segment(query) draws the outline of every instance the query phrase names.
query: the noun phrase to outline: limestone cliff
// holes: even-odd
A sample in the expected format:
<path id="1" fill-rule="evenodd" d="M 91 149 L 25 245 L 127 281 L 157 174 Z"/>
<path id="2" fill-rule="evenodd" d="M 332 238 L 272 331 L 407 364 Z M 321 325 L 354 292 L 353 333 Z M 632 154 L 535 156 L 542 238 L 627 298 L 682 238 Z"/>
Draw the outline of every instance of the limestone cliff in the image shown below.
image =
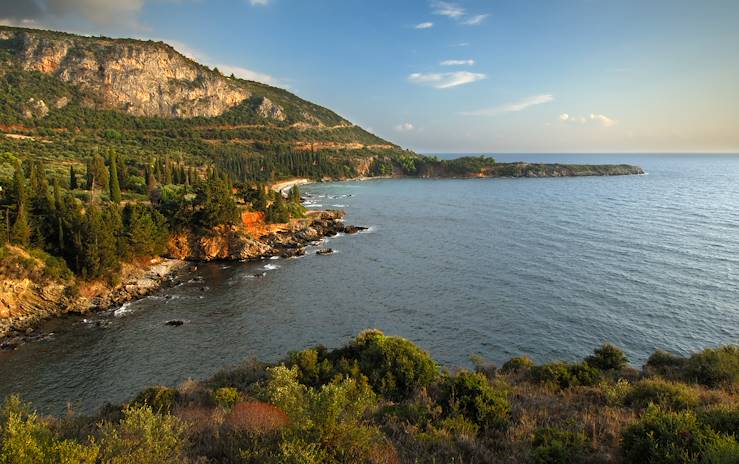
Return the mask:
<path id="1" fill-rule="evenodd" d="M 27 30 L 4 29 L 0 31 L 0 39 L 11 46 L 16 52 L 16 59 L 24 70 L 46 73 L 77 86 L 88 94 L 98 97 L 99 101 L 87 101 L 90 106 L 121 110 L 137 116 L 182 117 L 205 116 L 217 116 L 249 97 L 250 93 L 234 81 L 192 61 L 177 52 L 170 46 L 160 42 L 81 37 L 68 34 L 35 32 Z M 276 109 L 267 107 L 264 111 L 280 113 Z"/>

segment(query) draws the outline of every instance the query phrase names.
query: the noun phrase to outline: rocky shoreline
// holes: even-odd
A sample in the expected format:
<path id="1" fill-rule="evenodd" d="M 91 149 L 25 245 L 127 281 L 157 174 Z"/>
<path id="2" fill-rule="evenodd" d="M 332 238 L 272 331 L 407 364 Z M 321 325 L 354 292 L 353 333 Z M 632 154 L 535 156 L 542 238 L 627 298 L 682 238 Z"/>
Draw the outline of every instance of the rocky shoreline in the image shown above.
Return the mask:
<path id="1" fill-rule="evenodd" d="M 193 263 L 213 261 L 247 261 L 265 259 L 276 256 L 284 258 L 304 256 L 308 246 L 318 245 L 323 238 L 344 234 L 355 234 L 368 228 L 344 224 L 344 211 L 311 212 L 306 218 L 292 223 L 279 230 L 261 237 L 253 237 L 238 226 L 222 226 L 208 233 L 183 235 L 174 238 L 170 243 L 168 256 L 154 259 L 144 265 L 124 264 L 120 283 L 111 288 L 101 283 L 88 284 L 78 295 L 71 297 L 65 285 L 35 285 L 28 279 L 23 280 L 25 299 L 18 298 L 12 301 L 0 295 L 0 305 L 10 309 L 15 304 L 17 316 L 0 317 L 0 350 L 13 350 L 23 344 L 45 338 L 48 334 L 38 328 L 43 322 L 65 315 L 81 315 L 103 311 L 147 296 L 158 290 L 174 285 L 187 277 L 197 266 Z M 5 293 L 18 291 L 7 279 L 3 284 Z"/>

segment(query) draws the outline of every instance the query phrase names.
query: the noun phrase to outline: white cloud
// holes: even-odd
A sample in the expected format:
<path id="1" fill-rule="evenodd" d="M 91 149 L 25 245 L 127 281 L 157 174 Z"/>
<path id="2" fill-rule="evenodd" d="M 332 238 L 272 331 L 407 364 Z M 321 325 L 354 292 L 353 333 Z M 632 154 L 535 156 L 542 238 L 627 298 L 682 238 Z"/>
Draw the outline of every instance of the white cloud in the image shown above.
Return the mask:
<path id="1" fill-rule="evenodd" d="M 505 113 L 516 112 L 522 111 L 532 106 L 548 103 L 554 100 L 554 96 L 550 94 L 542 94 L 528 97 L 518 101 L 484 109 L 460 113 L 465 116 L 493 116 Z"/>
<path id="2" fill-rule="evenodd" d="M 216 63 L 205 53 L 199 50 L 193 48 L 183 42 L 175 40 L 157 39 L 152 40 L 161 40 L 173 46 L 178 52 L 191 59 L 198 62 L 212 67 L 216 67 L 222 74 L 227 76 L 231 74 L 239 78 L 250 80 L 278 87 L 289 88 L 285 83 L 268 74 L 238 66 L 220 63 Z"/>
<path id="3" fill-rule="evenodd" d="M 409 132 L 415 130 L 415 126 L 411 123 L 409 122 L 405 122 L 394 127 L 395 131 L 400 132 Z"/>
<path id="4" fill-rule="evenodd" d="M 433 14 L 444 16 L 455 19 L 461 18 L 466 13 L 465 9 L 458 4 L 449 2 L 434 0 L 432 3 L 432 10 Z"/>
<path id="5" fill-rule="evenodd" d="M 270 2 L 270 0 L 249 0 L 251 5 L 254 6 L 265 6 L 269 4 Z"/>
<path id="6" fill-rule="evenodd" d="M 417 24 L 414 28 L 417 29 L 421 30 L 424 29 L 429 29 L 433 27 L 433 22 L 425 22 Z"/>
<path id="7" fill-rule="evenodd" d="M 232 74 L 236 77 L 243 79 L 259 82 L 270 85 L 284 87 L 277 79 L 270 75 L 249 69 L 237 66 L 225 65 L 221 64 L 216 66 L 224 75 L 228 75 Z"/>
<path id="8" fill-rule="evenodd" d="M 465 71 L 458 72 L 440 73 L 413 73 L 407 78 L 411 83 L 429 86 L 439 89 L 445 89 L 467 84 L 488 78 L 485 74 L 477 73 L 473 73 Z"/>
<path id="9" fill-rule="evenodd" d="M 479 25 L 490 15 L 488 14 L 481 14 L 469 17 L 463 21 L 463 24 L 468 25 Z"/>
<path id="10" fill-rule="evenodd" d="M 471 66 L 475 64 L 475 60 L 471 59 L 461 60 L 449 59 L 451 60 L 446 60 L 441 62 L 440 65 L 445 66 L 465 66 L 463 65 Z"/>
<path id="11" fill-rule="evenodd" d="M 559 117 L 559 120 L 564 123 L 570 124 L 583 125 L 595 124 L 604 127 L 612 127 L 619 122 L 602 114 L 591 113 L 589 116 L 573 116 L 563 112 Z"/>
<path id="12" fill-rule="evenodd" d="M 146 0 L 16 0 L 12 1 L 2 0 L 0 4 L 0 16 L 7 23 L 23 24 L 32 21 L 43 21 L 51 19 L 82 17 L 99 26 L 109 26 L 113 24 L 119 24 L 136 25 L 136 19 Z"/>

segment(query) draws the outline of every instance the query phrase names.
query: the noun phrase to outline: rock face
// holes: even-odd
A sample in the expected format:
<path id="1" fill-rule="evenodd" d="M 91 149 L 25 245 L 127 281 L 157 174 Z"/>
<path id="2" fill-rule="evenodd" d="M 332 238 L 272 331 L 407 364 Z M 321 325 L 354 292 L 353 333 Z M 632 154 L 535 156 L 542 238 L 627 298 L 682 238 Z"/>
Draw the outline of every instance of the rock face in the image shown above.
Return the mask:
<path id="1" fill-rule="evenodd" d="M 85 283 L 80 289 L 74 281 L 66 281 L 45 276 L 40 263 L 30 267 L 27 263 L 22 267 L 16 266 L 0 268 L 0 338 L 5 345 L 5 349 L 11 349 L 25 341 L 41 336 L 31 329 L 42 320 L 72 312 L 77 313 L 85 313 L 94 310 L 103 309 L 142 297 L 161 287 L 164 282 L 172 277 L 176 271 L 184 267 L 186 263 L 176 260 L 156 259 L 144 266 L 124 265 L 121 272 L 121 282 L 112 286 L 101 282 Z M 35 261 L 24 250 L 13 247 L 8 251 L 28 263 Z M 6 258 L 5 263 L 12 262 Z"/>
<path id="2" fill-rule="evenodd" d="M 0 39 L 13 43 L 18 61 L 23 69 L 54 75 L 63 81 L 76 85 L 87 93 L 99 97 L 100 101 L 88 103 L 92 106 L 120 110 L 138 116 L 178 117 L 217 116 L 249 97 L 250 93 L 232 80 L 188 59 L 166 44 L 159 42 L 80 37 L 66 34 L 53 34 L 23 30 L 4 30 Z M 279 116 L 278 108 L 267 105 L 263 111 Z M 29 110 L 36 116 L 38 111 Z"/>
<path id="3" fill-rule="evenodd" d="M 257 259 L 274 256 L 291 257 L 304 255 L 306 246 L 323 238 L 341 233 L 356 233 L 366 228 L 346 225 L 342 221 L 344 213 L 340 211 L 325 211 L 317 215 L 293 224 L 288 229 L 266 235 L 256 240 L 237 226 L 220 226 L 204 234 L 198 234 L 191 231 L 186 231 L 173 235 L 170 240 L 168 246 L 170 256 L 177 259 L 197 261 L 230 260 L 242 260 Z"/>

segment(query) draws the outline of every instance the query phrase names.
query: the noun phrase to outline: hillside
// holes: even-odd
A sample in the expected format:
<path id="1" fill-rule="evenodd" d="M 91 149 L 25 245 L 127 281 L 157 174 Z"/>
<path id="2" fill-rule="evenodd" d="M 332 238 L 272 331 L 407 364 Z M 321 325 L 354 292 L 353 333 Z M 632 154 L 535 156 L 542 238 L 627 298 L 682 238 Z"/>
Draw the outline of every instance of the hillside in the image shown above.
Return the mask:
<path id="1" fill-rule="evenodd" d="M 375 156 L 397 156 L 404 152 L 395 145 L 369 133 L 330 110 L 304 100 L 282 89 L 229 76 L 194 62 L 163 42 L 78 36 L 64 33 L 0 26 L 0 132 L 10 135 L 0 139 L 0 152 L 22 153 L 24 158 L 43 159 L 54 165 L 80 164 L 83 159 L 103 147 L 125 152 L 131 161 L 157 157 L 177 159 L 199 166 L 213 164 L 225 168 L 249 162 L 259 164 L 259 170 L 264 172 L 263 159 L 294 153 L 311 153 L 328 167 L 310 175 L 342 177 L 365 174 L 370 164 L 360 159 Z M 283 178 L 290 173 L 268 173 Z"/>

